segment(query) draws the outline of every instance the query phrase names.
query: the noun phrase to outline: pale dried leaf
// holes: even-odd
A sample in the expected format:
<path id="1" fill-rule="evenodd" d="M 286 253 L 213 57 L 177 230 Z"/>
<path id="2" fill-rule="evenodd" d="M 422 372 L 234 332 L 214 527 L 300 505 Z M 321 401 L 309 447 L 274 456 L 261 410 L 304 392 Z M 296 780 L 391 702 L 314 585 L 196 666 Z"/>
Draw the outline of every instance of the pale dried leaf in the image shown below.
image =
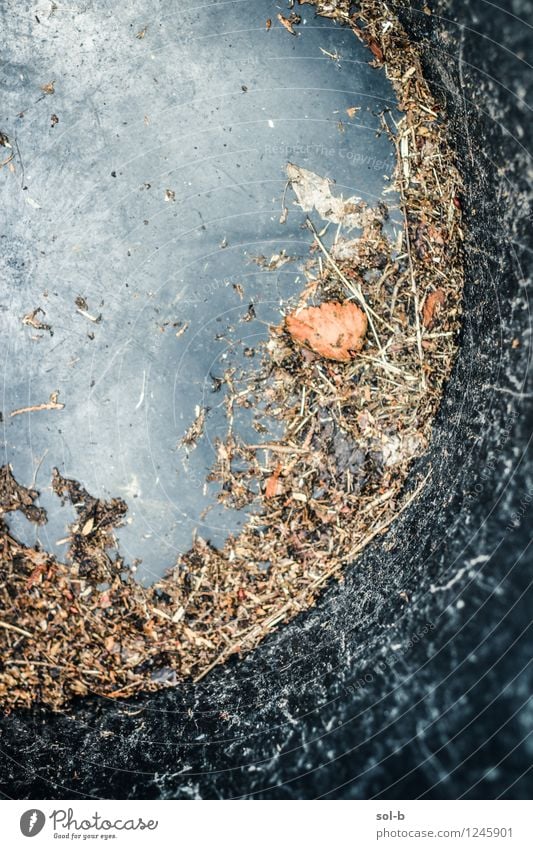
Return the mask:
<path id="1" fill-rule="evenodd" d="M 327 178 L 321 177 L 313 172 L 288 162 L 287 169 L 288 178 L 296 195 L 298 204 L 306 212 L 316 211 L 323 220 L 342 225 L 348 230 L 364 226 L 364 217 L 365 205 L 359 197 L 354 196 L 345 200 L 341 197 L 336 197 L 332 194 L 331 187 L 335 182 Z"/>

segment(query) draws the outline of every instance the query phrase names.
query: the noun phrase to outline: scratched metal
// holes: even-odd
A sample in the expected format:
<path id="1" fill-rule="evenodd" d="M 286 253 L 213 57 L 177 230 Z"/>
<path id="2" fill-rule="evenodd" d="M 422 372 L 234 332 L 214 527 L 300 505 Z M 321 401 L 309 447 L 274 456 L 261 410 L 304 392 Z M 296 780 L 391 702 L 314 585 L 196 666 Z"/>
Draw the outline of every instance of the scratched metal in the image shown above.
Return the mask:
<path id="1" fill-rule="evenodd" d="M 49 487 L 53 467 L 83 483 L 94 496 L 125 498 L 129 508 L 127 525 L 118 533 L 122 553 L 130 563 L 140 559 L 139 575 L 146 582 L 174 563 L 179 552 L 188 549 L 194 532 L 220 544 L 246 517 L 216 504 L 217 485 L 204 483 L 214 459 L 214 439 L 224 432 L 223 393 L 213 394 L 211 376 L 219 377 L 228 366 L 254 368 L 242 352 L 265 337 L 267 322 L 279 322 L 281 301 L 301 286 L 301 260 L 306 257 L 311 235 L 302 228 L 303 215 L 292 205 L 287 223 L 279 223 L 287 160 L 334 178 L 344 196 L 355 194 L 375 204 L 394 166 L 390 141 L 378 135 L 380 110 L 395 104 L 384 74 L 370 67 L 368 53 L 353 36 L 301 6 L 303 21 L 293 37 L 278 23 L 272 0 L 210 3 L 152 2 L 59 4 L 57 9 L 9 0 L 2 5 L 3 54 L 1 126 L 11 141 L 14 158 L 0 172 L 4 224 L 1 243 L 0 314 L 2 341 L 2 462 L 10 462 L 20 482 L 36 482 L 49 523 L 37 529 L 19 515 L 9 519 L 18 536 L 62 555 L 71 508 L 61 506 Z M 209 407 L 204 437 L 193 452 L 178 447 L 199 406 Z M 250 258 L 284 249 L 296 260 L 275 272 L 262 271 Z M 10 416 L 18 408 L 44 403 L 56 389 L 65 408 Z M 54 335 L 23 325 L 22 318 L 37 307 Z M 250 431 L 250 414 L 241 410 L 237 426 L 244 435 Z M 255 304 L 256 320 L 242 322 L 250 303 Z M 80 295 L 88 303 L 83 315 L 74 303 Z M 362 109 L 351 119 L 345 110 L 354 105 Z M 232 285 L 244 287 L 243 301 Z M 53 94 L 40 90 L 52 82 Z M 189 328 L 177 337 L 182 322 Z"/>

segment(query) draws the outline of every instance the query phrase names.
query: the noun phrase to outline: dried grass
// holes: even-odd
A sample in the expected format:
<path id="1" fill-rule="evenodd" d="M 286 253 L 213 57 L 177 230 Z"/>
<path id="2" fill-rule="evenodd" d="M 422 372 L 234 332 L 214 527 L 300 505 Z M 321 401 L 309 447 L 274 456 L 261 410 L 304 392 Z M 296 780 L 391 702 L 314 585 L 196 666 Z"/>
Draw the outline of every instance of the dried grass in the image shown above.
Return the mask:
<path id="1" fill-rule="evenodd" d="M 404 488 L 412 459 L 426 450 L 435 413 L 456 354 L 463 282 L 460 182 L 444 116 L 425 79 L 416 47 L 382 0 L 362 0 L 356 13 L 348 0 L 308 2 L 321 14 L 348 26 L 370 48 L 373 64 L 383 67 L 395 90 L 403 117 L 395 124 L 389 114 L 382 118 L 398 152 L 395 182 L 404 222 L 402 244 L 393 244 L 383 231 L 383 215 L 370 215 L 359 238 L 338 240 L 328 249 L 315 229 L 311 237 L 310 283 L 302 298 L 316 302 L 357 300 L 371 321 L 365 348 L 349 362 L 332 362 L 294 345 L 282 322 L 272 331 L 263 352 L 262 377 L 226 375 L 228 435 L 220 444 L 212 479 L 222 482 L 221 500 L 240 507 L 261 502 L 262 510 L 251 514 L 243 531 L 218 550 L 199 538 L 166 577 L 147 590 L 136 583 L 125 565 L 111 556 L 114 529 L 123 519 L 127 506 L 118 500 L 103 502 L 93 498 L 76 483 L 55 475 L 56 492 L 74 503 L 78 517 L 70 533 L 69 563 L 61 563 L 45 552 L 24 547 L 11 536 L 1 516 L 17 508 L 41 522 L 44 516 L 34 504 L 36 494 L 19 486 L 5 467 L 0 478 L 1 622 L 0 700 L 5 709 L 29 706 L 37 701 L 57 709 L 74 696 L 95 693 L 114 699 L 192 679 L 199 681 L 216 665 L 237 654 L 250 651 L 275 628 L 315 603 L 322 588 L 388 527 L 417 496 L 425 480 L 406 498 Z M 258 420 L 259 431 L 269 419 L 283 426 L 283 438 L 252 445 L 242 443 L 233 431 L 233 408 L 246 402 L 262 406 L 264 421 Z"/>

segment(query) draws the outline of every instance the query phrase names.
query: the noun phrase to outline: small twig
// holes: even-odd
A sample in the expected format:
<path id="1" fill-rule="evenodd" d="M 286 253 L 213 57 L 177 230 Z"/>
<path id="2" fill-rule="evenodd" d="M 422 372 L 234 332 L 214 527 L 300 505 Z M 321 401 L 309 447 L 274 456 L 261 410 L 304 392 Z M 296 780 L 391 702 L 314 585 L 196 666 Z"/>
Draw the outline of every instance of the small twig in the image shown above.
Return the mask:
<path id="1" fill-rule="evenodd" d="M 94 323 L 100 323 L 102 317 L 101 315 L 95 316 L 91 314 L 87 311 L 81 308 L 77 308 L 77 312 L 81 315 L 89 320 Z"/>
<path id="2" fill-rule="evenodd" d="M 399 172 L 397 182 L 400 193 L 402 214 L 403 214 L 409 270 L 411 285 L 414 301 L 417 345 L 421 368 L 421 382 L 423 390 L 427 388 L 424 367 L 424 357 L 422 345 L 422 335 L 420 317 L 420 306 L 418 292 L 414 270 L 411 241 L 407 211 L 407 201 L 405 191 L 404 180 L 400 176 Z M 396 147 L 397 159 L 398 164 L 403 163 L 404 159 L 402 151 L 402 138 L 407 137 L 397 133 L 393 134 L 383 114 L 382 119 L 390 137 Z"/>
<path id="3" fill-rule="evenodd" d="M 421 378 L 422 388 L 426 389 L 426 381 L 424 369 L 424 357 L 422 345 L 422 335 L 420 317 L 420 305 L 412 257 L 411 244 L 407 214 L 405 195 L 403 186 L 400 182 L 400 188 L 402 199 L 402 208 L 405 224 L 405 228 L 407 249 L 410 273 L 411 284 L 414 300 L 415 318 L 417 345 L 421 369 Z"/>
<path id="4" fill-rule="evenodd" d="M 33 634 L 19 627 L 6 622 L 0 619 L 0 627 L 4 628 L 4 629 L 13 631 L 23 636 L 31 638 L 33 637 Z"/>
<path id="5" fill-rule="evenodd" d="M 2 662 L 7 665 L 12 665 L 23 666 L 27 665 L 66 670 L 74 668 L 83 674 L 96 676 L 100 677 L 102 673 L 96 670 L 92 670 L 72 664 L 65 665 L 63 664 L 58 664 L 42 661 L 35 661 L 31 659 L 25 660 L 7 660 L 7 659 Z"/>
<path id="6" fill-rule="evenodd" d="M 458 335 L 453 331 L 447 332 L 437 332 L 431 333 L 423 332 L 423 338 L 425 340 L 448 337 L 452 337 Z M 417 341 L 417 337 L 415 336 L 413 337 L 407 337 L 402 340 L 403 344 L 415 342 Z"/>
<path id="7" fill-rule="evenodd" d="M 283 446 L 273 443 L 262 443 L 260 444 L 247 444 L 243 445 L 243 448 L 253 450 L 271 450 L 280 453 L 295 454 L 293 453 L 302 454 L 306 454 L 310 453 L 308 449 L 300 448 L 293 446 Z"/>
<path id="8" fill-rule="evenodd" d="M 48 410 L 60 410 L 64 409 L 64 404 L 58 402 L 59 390 L 51 393 L 50 397 L 48 402 L 37 405 L 33 405 L 15 410 L 10 413 L 10 417 L 15 417 L 15 416 L 27 413 Z"/>
<path id="9" fill-rule="evenodd" d="M 359 354 L 358 357 L 362 360 L 370 361 L 396 374 L 404 376 L 406 380 L 411 380 L 416 381 L 417 379 L 415 376 L 408 373 L 396 366 L 395 366 L 388 362 L 383 362 L 378 359 L 374 357 L 362 354 Z"/>
<path id="10" fill-rule="evenodd" d="M 102 693 L 101 695 L 107 698 L 115 698 L 121 695 L 134 687 L 139 686 L 140 681 L 135 681 L 120 688 L 110 693 Z"/>

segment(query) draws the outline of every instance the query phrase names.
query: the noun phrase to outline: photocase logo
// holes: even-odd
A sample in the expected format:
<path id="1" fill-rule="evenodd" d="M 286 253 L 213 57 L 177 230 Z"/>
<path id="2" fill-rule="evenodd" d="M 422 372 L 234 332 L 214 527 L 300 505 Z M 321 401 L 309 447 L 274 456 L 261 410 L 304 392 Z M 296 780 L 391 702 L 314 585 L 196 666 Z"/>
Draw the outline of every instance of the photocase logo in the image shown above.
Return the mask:
<path id="1" fill-rule="evenodd" d="M 46 819 L 45 814 L 41 811 L 37 809 L 30 809 L 23 813 L 20 819 L 20 829 L 23 835 L 27 837 L 33 837 L 40 833 L 44 826 Z"/>

